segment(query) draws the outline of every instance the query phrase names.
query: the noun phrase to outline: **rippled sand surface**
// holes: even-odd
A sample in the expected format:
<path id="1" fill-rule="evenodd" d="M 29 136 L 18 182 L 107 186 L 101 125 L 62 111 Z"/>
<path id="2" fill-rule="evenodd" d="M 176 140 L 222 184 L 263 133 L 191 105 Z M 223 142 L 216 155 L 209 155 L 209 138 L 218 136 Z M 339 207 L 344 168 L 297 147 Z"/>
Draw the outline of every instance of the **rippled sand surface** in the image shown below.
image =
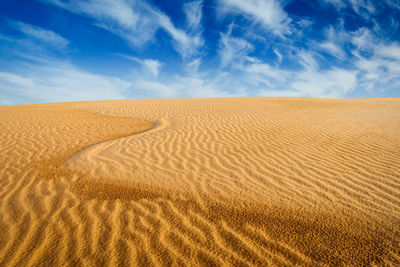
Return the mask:
<path id="1" fill-rule="evenodd" d="M 310 266 L 341 265 L 400 265 L 400 98 L 337 100 L 290 98 L 216 98 L 211 99 L 129 100 L 64 103 L 0 107 L 0 266 L 157 266 L 173 265 L 202 266 L 225 265 L 229 266 L 304 265 Z"/>

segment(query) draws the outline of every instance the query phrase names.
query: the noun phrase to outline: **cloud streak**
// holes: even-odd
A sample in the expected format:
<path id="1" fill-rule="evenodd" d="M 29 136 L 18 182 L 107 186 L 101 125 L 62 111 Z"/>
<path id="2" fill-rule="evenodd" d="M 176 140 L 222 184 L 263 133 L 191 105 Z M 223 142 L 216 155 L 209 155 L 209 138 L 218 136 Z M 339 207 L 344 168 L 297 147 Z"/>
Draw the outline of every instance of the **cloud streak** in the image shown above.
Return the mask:
<path id="1" fill-rule="evenodd" d="M 118 78 L 92 74 L 78 69 L 72 65 L 63 64 L 61 65 L 33 66 L 29 65 L 22 69 L 20 74 L 5 72 L 0 72 L 0 92 L 3 96 L 7 95 L 3 101 L 10 103 L 17 103 L 22 100 L 33 102 L 54 102 L 75 101 L 96 100 L 119 99 L 126 98 L 126 94 L 125 90 L 129 88 L 130 83 L 122 80 Z"/>
<path id="2" fill-rule="evenodd" d="M 232 37 L 232 30 L 235 24 L 231 24 L 229 27 L 228 32 L 221 34 L 220 42 L 219 47 L 219 53 L 220 57 L 221 67 L 225 67 L 232 63 L 239 64 L 239 65 L 243 62 L 244 58 L 247 54 L 253 50 L 253 45 L 245 39 Z"/>
<path id="3" fill-rule="evenodd" d="M 222 13 L 233 13 L 240 14 L 247 18 L 251 21 L 258 23 L 270 31 L 277 35 L 281 36 L 290 32 L 289 25 L 290 21 L 291 21 L 287 14 L 283 9 L 278 1 L 274 0 L 250 0 L 246 1 L 238 0 L 218 0 L 222 6 Z"/>
<path id="4" fill-rule="evenodd" d="M 145 69 L 144 73 L 145 72 L 149 72 L 152 76 L 157 77 L 158 77 L 160 66 L 161 68 L 162 64 L 160 61 L 152 59 L 144 59 L 142 60 L 138 58 L 126 55 L 119 55 L 125 58 L 138 63 L 142 65 Z"/>
<path id="5" fill-rule="evenodd" d="M 32 38 L 41 42 L 58 50 L 63 50 L 69 45 L 69 41 L 63 37 L 61 35 L 50 30 L 44 29 L 40 27 L 33 25 L 21 22 L 10 21 L 10 24 L 15 28 L 23 33 L 28 37 Z"/>
<path id="6" fill-rule="evenodd" d="M 184 9 L 187 17 L 188 24 L 187 29 L 178 29 L 172 22 L 168 16 L 155 7 L 141 0 L 132 1 L 126 0 L 115 0 L 111 1 L 105 0 L 93 0 L 85 1 L 73 0 L 66 2 L 58 0 L 46 0 L 48 2 L 75 13 L 86 16 L 92 19 L 94 24 L 107 30 L 123 38 L 135 47 L 139 47 L 149 42 L 153 38 L 157 31 L 161 29 L 170 35 L 173 40 L 176 51 L 186 58 L 196 54 L 203 43 L 201 35 L 200 24 L 202 16 L 201 7 L 202 9 L 202 1 L 197 1 L 187 4 Z"/>

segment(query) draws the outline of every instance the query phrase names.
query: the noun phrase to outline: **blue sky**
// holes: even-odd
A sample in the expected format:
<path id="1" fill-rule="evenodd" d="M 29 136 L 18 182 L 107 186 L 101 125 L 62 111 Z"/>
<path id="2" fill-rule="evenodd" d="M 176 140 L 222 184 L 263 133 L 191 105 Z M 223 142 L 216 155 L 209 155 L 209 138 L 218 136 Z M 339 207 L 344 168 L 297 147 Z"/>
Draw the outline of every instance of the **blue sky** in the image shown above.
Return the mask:
<path id="1" fill-rule="evenodd" d="M 136 98 L 178 98 L 246 96 L 291 96 L 341 98 L 400 96 L 400 0 L 202 0 L 198 1 L 114 0 L 1 0 L 0 5 L 0 105 L 89 100 Z"/>

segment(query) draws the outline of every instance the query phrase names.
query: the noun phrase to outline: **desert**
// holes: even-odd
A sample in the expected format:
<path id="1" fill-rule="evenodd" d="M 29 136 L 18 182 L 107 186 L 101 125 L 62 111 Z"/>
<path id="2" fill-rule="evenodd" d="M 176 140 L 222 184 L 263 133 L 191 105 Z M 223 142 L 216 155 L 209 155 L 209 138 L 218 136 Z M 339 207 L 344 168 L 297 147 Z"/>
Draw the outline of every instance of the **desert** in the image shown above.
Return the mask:
<path id="1" fill-rule="evenodd" d="M 261 97 L 232 98 L 118 100 L 0 106 L 0 266 L 269 266 L 323 266 L 400 265 L 400 98 L 337 99 Z"/>

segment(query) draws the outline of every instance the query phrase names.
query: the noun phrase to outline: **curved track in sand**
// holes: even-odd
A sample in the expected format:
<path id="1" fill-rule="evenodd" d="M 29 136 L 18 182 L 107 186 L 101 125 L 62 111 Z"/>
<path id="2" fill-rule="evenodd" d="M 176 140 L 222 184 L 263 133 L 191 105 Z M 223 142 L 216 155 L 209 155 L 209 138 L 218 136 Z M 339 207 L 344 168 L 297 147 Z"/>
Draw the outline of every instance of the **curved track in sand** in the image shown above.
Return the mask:
<path id="1" fill-rule="evenodd" d="M 327 100 L 317 99 L 262 98 L 230 98 L 224 99 L 162 100 L 135 100 L 56 104 L 0 108 L 1 146 L 0 230 L 8 234 L 0 243 L 0 265 L 59 265 L 65 263 L 72 265 L 260 265 L 321 265 L 400 264 L 399 248 L 400 202 L 400 101 L 396 99 Z M 101 115 L 94 115 L 78 110 L 83 110 Z"/>
<path id="2" fill-rule="evenodd" d="M 169 126 L 168 125 L 165 121 L 156 121 L 154 122 L 149 122 L 149 125 L 152 124 L 152 126 L 143 130 L 138 131 L 134 124 L 134 128 L 132 129 L 133 133 L 128 134 L 124 133 L 120 134 L 113 131 L 111 132 L 115 135 L 111 137 L 105 137 L 106 139 L 99 140 L 99 141 L 78 149 L 79 150 L 76 150 L 70 155 L 64 159 L 64 163 L 70 159 L 68 158 L 80 156 L 79 155 L 80 153 L 84 153 L 89 150 L 96 150 L 95 146 L 101 146 L 101 147 L 105 146 L 107 142 L 117 141 L 115 140 L 131 136 L 135 136 L 137 137 L 141 135 L 150 133 L 160 131 Z M 123 118 L 127 119 L 127 117 L 115 117 L 114 115 L 114 118 Z M 129 129 L 127 128 L 123 130 L 127 131 Z"/>

